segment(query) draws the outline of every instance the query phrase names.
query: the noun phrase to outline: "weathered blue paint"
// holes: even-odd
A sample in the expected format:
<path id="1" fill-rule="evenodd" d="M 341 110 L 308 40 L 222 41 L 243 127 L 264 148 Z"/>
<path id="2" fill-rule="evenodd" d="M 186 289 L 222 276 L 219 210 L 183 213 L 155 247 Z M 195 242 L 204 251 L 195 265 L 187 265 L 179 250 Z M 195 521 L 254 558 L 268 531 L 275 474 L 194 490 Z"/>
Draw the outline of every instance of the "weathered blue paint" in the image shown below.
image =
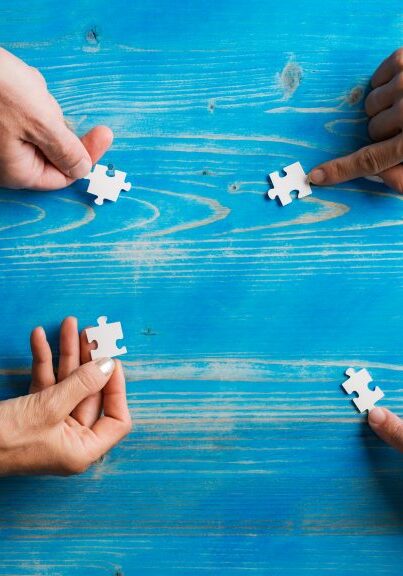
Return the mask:
<path id="1" fill-rule="evenodd" d="M 402 43 L 403 17 L 401 2 L 314 0 L 283 3 L 259 0 L 171 2 L 71 1 L 59 9 L 54 2 L 16 0 L 0 6 L 0 43 L 43 71 L 51 89 L 80 133 L 96 123 L 110 124 L 117 137 L 105 160 L 128 172 L 134 188 L 116 203 L 94 208 L 81 183 L 56 193 L 0 192 L 1 341 L 0 398 L 26 393 L 29 376 L 28 332 L 37 324 L 45 325 L 55 344 L 59 320 L 72 313 L 86 326 L 102 314 L 124 321 L 129 400 L 136 426 L 128 438 L 83 476 L 71 478 L 16 478 L 0 480 L 1 575 L 32 575 L 306 574 L 402 574 L 403 458 L 382 445 L 371 433 L 340 388 L 345 366 L 367 366 L 386 394 L 384 403 L 402 414 L 403 199 L 379 185 L 362 180 L 331 189 L 315 190 L 315 195 L 283 209 L 265 200 L 266 174 L 299 159 L 307 170 L 318 162 L 353 149 L 367 141 L 363 97 L 371 72 L 383 58 Z"/>

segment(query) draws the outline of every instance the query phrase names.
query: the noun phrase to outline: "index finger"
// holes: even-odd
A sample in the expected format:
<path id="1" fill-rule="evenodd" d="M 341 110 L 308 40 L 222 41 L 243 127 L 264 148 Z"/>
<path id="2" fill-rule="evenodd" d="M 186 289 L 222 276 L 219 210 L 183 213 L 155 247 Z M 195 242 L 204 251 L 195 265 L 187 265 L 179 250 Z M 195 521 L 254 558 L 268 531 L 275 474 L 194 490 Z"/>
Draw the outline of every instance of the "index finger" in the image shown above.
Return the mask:
<path id="1" fill-rule="evenodd" d="M 371 80 L 371 84 L 374 89 L 389 82 L 398 72 L 403 70 L 403 48 L 400 48 L 393 53 L 381 63 L 374 73 Z"/>
<path id="2" fill-rule="evenodd" d="M 326 162 L 312 170 L 309 175 L 310 180 L 313 184 L 322 185 L 330 185 L 344 182 L 358 178 L 378 174 L 390 168 L 399 164 L 403 161 L 403 135 L 400 134 L 388 140 L 367 146 L 349 155 Z"/>

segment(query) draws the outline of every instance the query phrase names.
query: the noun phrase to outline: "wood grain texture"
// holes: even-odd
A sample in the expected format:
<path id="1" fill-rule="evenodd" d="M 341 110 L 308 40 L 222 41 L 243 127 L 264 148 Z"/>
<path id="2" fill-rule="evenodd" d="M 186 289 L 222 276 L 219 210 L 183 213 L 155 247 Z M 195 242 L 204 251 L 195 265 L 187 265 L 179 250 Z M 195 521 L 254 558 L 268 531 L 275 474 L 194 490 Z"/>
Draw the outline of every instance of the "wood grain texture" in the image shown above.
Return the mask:
<path id="1" fill-rule="evenodd" d="M 265 199 L 268 173 L 299 159 L 306 168 L 367 143 L 363 100 L 370 75 L 379 62 L 402 43 L 403 13 L 400 2 L 351 1 L 342 5 L 335 0 L 279 3 L 261 0 L 171 2 L 145 0 L 136 3 L 73 0 L 58 10 L 53 2 L 17 0 L 0 6 L 0 43 L 42 71 L 66 115 L 80 133 L 97 123 L 110 124 L 117 138 L 104 160 L 127 172 L 134 187 L 117 202 L 97 208 L 86 195 L 83 181 L 54 193 L 0 191 L 0 278 L 3 321 L 0 326 L 0 399 L 26 393 L 29 376 L 28 332 L 37 324 L 46 326 L 56 351 L 58 324 L 65 315 L 76 314 L 84 327 L 102 314 L 123 321 L 128 355 L 123 358 L 135 428 L 129 437 L 83 476 L 71 478 L 13 478 L 0 480 L 0 572 L 2 576 L 268 574 L 401 574 L 403 541 L 403 459 L 376 440 L 340 388 L 346 366 L 367 367 L 386 394 L 385 404 L 402 415 L 403 198 L 379 184 L 361 180 L 334 188 L 315 190 L 315 194 L 284 209 Z"/>

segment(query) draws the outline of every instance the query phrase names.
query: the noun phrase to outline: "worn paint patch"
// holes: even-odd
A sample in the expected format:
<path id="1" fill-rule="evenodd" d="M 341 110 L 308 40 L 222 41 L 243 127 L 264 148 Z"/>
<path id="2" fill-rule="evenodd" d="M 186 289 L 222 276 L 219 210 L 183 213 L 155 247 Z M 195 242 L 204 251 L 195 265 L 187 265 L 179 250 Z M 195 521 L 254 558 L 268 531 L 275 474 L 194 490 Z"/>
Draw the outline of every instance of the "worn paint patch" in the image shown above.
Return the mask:
<path id="1" fill-rule="evenodd" d="M 294 57 L 292 57 L 285 66 L 281 72 L 282 73 L 277 74 L 277 83 L 279 87 L 283 92 L 283 97 L 286 101 L 293 95 L 299 86 L 302 80 L 303 72 L 301 67 L 294 59 Z"/>
<path id="2" fill-rule="evenodd" d="M 358 85 L 353 88 L 350 91 L 346 96 L 346 102 L 351 106 L 353 106 L 361 102 L 364 96 L 364 90 L 363 86 Z"/>

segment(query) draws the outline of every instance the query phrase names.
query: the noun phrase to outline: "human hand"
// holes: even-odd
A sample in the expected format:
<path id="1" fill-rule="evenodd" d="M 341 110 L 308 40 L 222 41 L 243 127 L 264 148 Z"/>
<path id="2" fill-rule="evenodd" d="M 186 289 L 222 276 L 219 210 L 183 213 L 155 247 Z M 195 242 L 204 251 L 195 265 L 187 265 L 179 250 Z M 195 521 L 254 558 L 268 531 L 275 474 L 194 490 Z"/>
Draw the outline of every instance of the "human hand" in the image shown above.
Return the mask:
<path id="1" fill-rule="evenodd" d="M 68 128 L 64 120 L 62 110 L 53 96 L 48 92 L 45 79 L 38 70 L 29 66 L 9 52 L 0 47 L 0 186 L 17 189 L 24 188 L 39 190 L 49 190 L 62 188 L 89 173 L 91 168 L 110 146 L 113 138 L 112 130 L 104 126 L 96 126 L 80 139 Z"/>
<path id="2" fill-rule="evenodd" d="M 90 362 L 90 347 L 83 332 L 79 337 L 76 318 L 69 317 L 63 322 L 60 335 L 60 354 L 57 383 L 54 374 L 52 363 L 52 354 L 43 328 L 36 328 L 31 334 L 31 347 L 33 356 L 32 381 L 28 395 L 0 402 L 0 475 L 25 474 L 44 474 L 67 475 L 82 472 L 124 437 L 131 430 L 131 420 L 126 400 L 124 375 L 120 362 L 108 358 Z"/>
<path id="3" fill-rule="evenodd" d="M 376 434 L 388 444 L 403 453 L 403 420 L 385 408 L 381 408 L 377 407 L 369 412 L 368 421 L 371 427 Z"/>
<path id="4" fill-rule="evenodd" d="M 360 177 L 379 175 L 384 182 L 398 192 L 403 193 L 403 59 L 403 48 L 400 48 L 385 60 L 374 73 L 371 82 L 372 89 L 365 101 L 365 109 L 370 118 L 368 126 L 369 135 L 376 143 L 365 147 L 352 154 L 321 164 L 311 171 L 309 175 L 311 183 L 319 185 L 330 185 L 347 181 Z"/>

